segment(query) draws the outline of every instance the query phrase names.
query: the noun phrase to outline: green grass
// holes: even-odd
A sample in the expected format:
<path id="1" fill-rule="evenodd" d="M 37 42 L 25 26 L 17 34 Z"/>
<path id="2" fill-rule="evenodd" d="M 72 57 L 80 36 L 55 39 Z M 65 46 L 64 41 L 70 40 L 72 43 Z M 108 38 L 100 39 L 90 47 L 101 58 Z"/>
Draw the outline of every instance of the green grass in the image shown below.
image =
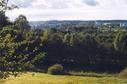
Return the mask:
<path id="1" fill-rule="evenodd" d="M 4 80 L 0 80 L 0 84 L 127 84 L 127 80 L 123 79 L 120 79 L 114 76 L 112 77 L 98 77 L 100 78 L 96 77 L 91 77 L 75 76 L 59 75 L 51 75 L 40 73 L 29 73 L 31 72 L 23 74 L 19 77 L 14 78 L 16 77 L 11 77 Z"/>
<path id="2" fill-rule="evenodd" d="M 67 72 L 71 75 L 75 76 L 79 76 L 90 77 L 99 77 L 97 78 L 106 77 L 115 77 L 119 74 L 113 74 L 105 73 L 101 73 L 89 72 L 80 71 L 80 72 L 71 71 Z"/>

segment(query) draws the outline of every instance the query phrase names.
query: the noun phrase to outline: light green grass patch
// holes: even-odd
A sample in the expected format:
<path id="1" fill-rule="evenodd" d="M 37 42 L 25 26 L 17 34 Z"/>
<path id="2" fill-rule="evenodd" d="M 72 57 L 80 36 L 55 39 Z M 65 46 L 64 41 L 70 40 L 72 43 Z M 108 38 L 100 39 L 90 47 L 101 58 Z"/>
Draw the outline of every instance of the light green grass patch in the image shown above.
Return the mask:
<path id="1" fill-rule="evenodd" d="M 11 77 L 5 80 L 5 82 L 3 84 L 127 84 L 127 80 L 123 79 L 119 79 L 114 77 L 104 77 L 100 78 L 94 77 L 85 77 L 75 76 L 59 75 L 51 75 L 40 73 L 26 73 L 20 76 L 21 77 L 17 77 L 15 78 L 16 77 Z M 0 83 L 1 84 L 3 83 L 0 82 Z"/>

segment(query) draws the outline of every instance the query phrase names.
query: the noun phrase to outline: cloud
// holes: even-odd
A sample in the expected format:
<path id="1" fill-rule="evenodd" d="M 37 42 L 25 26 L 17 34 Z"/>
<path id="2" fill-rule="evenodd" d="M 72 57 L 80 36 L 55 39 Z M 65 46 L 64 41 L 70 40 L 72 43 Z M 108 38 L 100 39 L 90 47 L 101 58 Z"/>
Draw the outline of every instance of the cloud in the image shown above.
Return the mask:
<path id="1" fill-rule="evenodd" d="M 124 0 L 126 4 L 127 4 L 127 0 Z"/>
<path id="2" fill-rule="evenodd" d="M 95 0 L 84 0 L 82 1 L 88 5 L 93 6 L 95 6 L 99 4 L 100 3 Z"/>
<path id="3" fill-rule="evenodd" d="M 34 8 L 35 7 L 41 8 L 52 9 L 60 9 L 69 8 L 70 7 L 69 4 L 72 0 L 42 0 L 44 1 L 40 0 L 34 0 L 32 4 Z M 40 2 L 41 2 L 41 3 L 40 4 Z"/>
<path id="4" fill-rule="evenodd" d="M 14 4 L 20 7 L 21 8 L 26 8 L 32 6 L 31 3 L 35 0 L 10 0 L 9 3 L 10 4 Z"/>
<path id="5" fill-rule="evenodd" d="M 31 0 L 33 1 L 29 0 L 22 0 L 20 3 L 19 1 L 17 2 L 16 0 L 12 0 L 15 2 L 21 5 L 22 3 L 22 7 L 24 7 L 29 6 L 38 8 L 53 9 L 63 9 L 72 7 L 77 6 L 84 6 L 84 4 L 91 6 L 95 6 L 99 3 L 95 0 Z"/>
<path id="6" fill-rule="evenodd" d="M 46 0 L 46 2 L 51 6 L 48 8 L 59 9 L 64 8 L 68 8 L 69 7 L 68 3 L 71 1 L 68 0 Z"/>
<path id="7" fill-rule="evenodd" d="M 84 6 L 84 4 L 91 6 L 95 6 L 99 3 L 95 0 L 10 0 L 10 4 L 15 4 L 19 6 L 21 8 L 33 7 L 40 8 L 55 9 L 61 9 L 77 6 Z"/>
<path id="8" fill-rule="evenodd" d="M 7 14 L 11 19 L 15 19 L 18 15 L 22 14 L 26 16 L 27 16 L 28 20 L 56 20 L 75 20 L 73 19 L 82 20 L 87 20 L 104 19 L 127 19 L 127 10 L 126 12 L 127 6 L 127 0 L 93 0 L 12 0 L 13 2 L 14 3 L 19 5 L 19 6 L 21 5 L 20 9 L 16 9 L 12 11 L 8 11 Z"/>

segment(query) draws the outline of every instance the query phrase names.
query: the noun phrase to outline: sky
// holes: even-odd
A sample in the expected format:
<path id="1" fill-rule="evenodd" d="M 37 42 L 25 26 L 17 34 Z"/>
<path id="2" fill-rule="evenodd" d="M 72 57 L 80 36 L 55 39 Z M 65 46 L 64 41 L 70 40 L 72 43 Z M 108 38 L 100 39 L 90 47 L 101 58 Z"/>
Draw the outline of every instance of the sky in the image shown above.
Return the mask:
<path id="1" fill-rule="evenodd" d="M 14 4 L 20 7 L 18 8 L 20 9 L 15 9 L 11 11 L 7 11 L 6 15 L 12 20 L 15 20 L 20 14 L 25 15 L 28 19 L 30 21 L 37 21 L 54 20 L 113 20 L 127 20 L 127 0 L 10 0 L 9 3 L 10 4 Z"/>

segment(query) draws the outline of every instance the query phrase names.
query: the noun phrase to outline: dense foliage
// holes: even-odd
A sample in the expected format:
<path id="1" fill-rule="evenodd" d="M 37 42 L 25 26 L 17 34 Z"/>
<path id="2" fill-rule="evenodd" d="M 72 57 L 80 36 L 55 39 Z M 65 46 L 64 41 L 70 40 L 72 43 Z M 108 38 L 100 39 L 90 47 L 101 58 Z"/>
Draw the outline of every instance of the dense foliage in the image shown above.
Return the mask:
<path id="1" fill-rule="evenodd" d="M 25 16 L 21 15 L 13 22 L 9 22 L 5 15 L 6 9 L 8 6 L 6 5 L 8 1 L 4 3 L 0 2 L 0 6 L 4 7 L 0 11 L 0 71 L 18 71 L 31 70 L 46 69 L 50 66 L 54 64 L 62 64 L 65 68 L 67 70 L 82 70 L 99 71 L 115 72 L 120 70 L 127 66 L 127 60 L 126 62 L 127 56 L 127 34 L 126 29 L 114 28 L 104 27 L 107 29 L 105 30 L 100 28 L 96 28 L 93 24 L 91 24 L 84 26 L 70 27 L 68 26 L 63 29 L 57 29 L 55 28 L 51 29 L 45 28 L 47 29 L 35 29 L 31 28 L 27 19 Z"/>
<path id="2" fill-rule="evenodd" d="M 1 71 L 10 70 L 30 70 L 45 69 L 49 66 L 57 63 L 61 64 L 66 68 L 64 69 L 82 70 L 103 71 L 118 71 L 124 68 L 127 64 L 126 59 L 127 59 L 126 55 L 126 46 L 127 48 L 126 41 L 126 30 L 122 29 L 117 31 L 104 31 L 98 30 L 100 31 L 95 30 L 98 28 L 90 28 L 86 29 L 86 26 L 84 29 L 78 30 L 78 28 L 74 29 L 72 28 L 70 29 L 76 32 L 67 31 L 62 29 L 31 29 L 25 16 L 21 15 L 11 24 L 3 27 L 1 27 L 0 34 L 0 60 L 1 64 L 0 65 L 0 69 Z M 90 31 L 93 30 L 92 32 Z"/>
<path id="3" fill-rule="evenodd" d="M 40 37 L 39 38 L 33 30 L 30 30 L 30 27 L 28 23 L 26 18 L 22 16 L 23 17 L 22 19 L 20 15 L 19 17 L 18 17 L 20 20 L 21 21 L 17 20 L 15 21 L 13 25 L 8 26 L 1 28 L 0 33 L 0 69 L 1 71 L 10 70 L 29 70 L 34 68 L 34 64 L 46 54 L 43 51 L 42 53 L 41 47 L 43 46 L 43 42 Z M 26 28 L 27 26 L 28 28 L 28 29 Z"/>

